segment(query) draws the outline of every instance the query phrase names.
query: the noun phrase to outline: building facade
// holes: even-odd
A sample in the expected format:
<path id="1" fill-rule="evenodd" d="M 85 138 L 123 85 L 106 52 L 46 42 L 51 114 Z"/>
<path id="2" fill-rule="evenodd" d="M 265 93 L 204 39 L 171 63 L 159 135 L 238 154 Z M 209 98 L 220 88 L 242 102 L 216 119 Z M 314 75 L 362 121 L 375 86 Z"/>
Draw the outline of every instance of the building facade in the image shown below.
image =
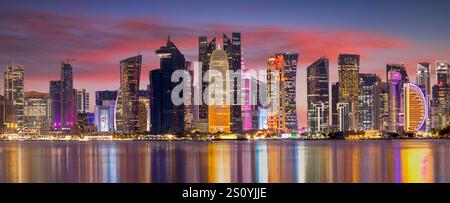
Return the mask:
<path id="1" fill-rule="evenodd" d="M 359 102 L 358 109 L 358 129 L 361 131 L 375 130 L 379 130 L 380 113 L 380 109 L 379 105 L 380 105 L 379 97 L 380 93 L 379 89 L 379 85 L 381 82 L 380 78 L 375 74 L 359 74 L 359 89 L 358 104 Z"/>
<path id="2" fill-rule="evenodd" d="M 338 58 L 338 63 L 339 85 L 339 101 L 345 103 L 351 104 L 350 108 L 352 109 L 348 112 L 351 112 L 349 130 L 355 130 L 359 128 L 357 126 L 358 122 L 358 114 L 357 109 L 358 111 L 359 80 L 358 78 L 359 74 L 360 56 L 352 54 L 340 54 Z"/>
<path id="3" fill-rule="evenodd" d="M 86 90 L 87 89 L 80 89 L 78 90 L 77 91 L 77 112 L 80 113 L 88 113 L 90 109 L 90 106 L 89 99 L 90 101 L 89 94 Z"/>
<path id="4" fill-rule="evenodd" d="M 308 110 L 307 117 L 308 127 L 308 131 L 313 132 L 320 132 L 328 130 L 329 123 L 329 62 L 328 58 L 322 57 L 309 66 L 307 68 L 307 100 Z"/>
<path id="5" fill-rule="evenodd" d="M 12 101 L 14 108 L 18 131 L 22 130 L 23 126 L 24 106 L 24 67 L 14 61 L 7 65 L 7 69 L 4 75 L 4 99 L 7 100 Z"/>

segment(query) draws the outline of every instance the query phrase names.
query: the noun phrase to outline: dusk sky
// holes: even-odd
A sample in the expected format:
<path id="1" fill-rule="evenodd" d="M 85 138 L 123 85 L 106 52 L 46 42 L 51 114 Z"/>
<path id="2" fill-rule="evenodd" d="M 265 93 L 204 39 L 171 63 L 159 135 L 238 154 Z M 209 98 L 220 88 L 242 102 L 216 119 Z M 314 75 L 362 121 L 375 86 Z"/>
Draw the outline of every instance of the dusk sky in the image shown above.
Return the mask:
<path id="1" fill-rule="evenodd" d="M 159 59 L 153 52 L 164 44 L 169 34 L 172 40 L 185 56 L 187 60 L 196 61 L 198 56 L 198 35 L 216 36 L 220 33 L 241 32 L 243 54 L 245 66 L 250 69 L 264 69 L 269 56 L 282 51 L 298 52 L 300 56 L 297 77 L 297 104 L 300 126 L 306 126 L 306 67 L 322 56 L 330 57 L 330 83 L 337 80 L 337 57 L 339 53 L 361 54 L 360 73 L 377 73 L 384 80 L 386 63 L 405 63 L 410 77 L 414 83 L 416 64 L 423 61 L 432 63 L 436 60 L 450 60 L 450 1 L 404 1 L 400 0 L 354 1 L 327 1 L 323 0 L 307 1 L 181 1 L 81 1 L 77 0 L 45 1 L 31 1 L 0 1 L 0 70 L 4 72 L 8 63 L 13 59 L 25 66 L 25 90 L 48 92 L 49 81 L 59 79 L 60 59 L 71 58 L 77 59 L 73 62 L 75 88 L 86 88 L 90 93 L 93 102 L 95 90 L 115 90 L 119 88 L 119 60 L 136 55 L 140 52 L 143 56 L 143 65 L 141 81 L 142 89 L 148 84 L 148 71 L 159 67 Z"/>

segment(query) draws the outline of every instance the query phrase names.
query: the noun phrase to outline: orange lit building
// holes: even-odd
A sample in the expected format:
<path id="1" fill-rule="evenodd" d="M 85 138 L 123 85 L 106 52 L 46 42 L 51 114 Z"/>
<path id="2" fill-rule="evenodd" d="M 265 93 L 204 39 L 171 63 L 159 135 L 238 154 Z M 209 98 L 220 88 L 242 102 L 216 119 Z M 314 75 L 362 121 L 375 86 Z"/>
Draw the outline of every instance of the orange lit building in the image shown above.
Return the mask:
<path id="1" fill-rule="evenodd" d="M 405 107 L 404 111 L 405 115 L 405 123 L 404 128 L 406 132 L 416 132 L 421 130 L 424 125 L 426 118 L 426 112 L 428 111 L 426 103 L 426 99 L 421 89 L 416 85 L 412 83 L 404 83 L 404 97 Z"/>

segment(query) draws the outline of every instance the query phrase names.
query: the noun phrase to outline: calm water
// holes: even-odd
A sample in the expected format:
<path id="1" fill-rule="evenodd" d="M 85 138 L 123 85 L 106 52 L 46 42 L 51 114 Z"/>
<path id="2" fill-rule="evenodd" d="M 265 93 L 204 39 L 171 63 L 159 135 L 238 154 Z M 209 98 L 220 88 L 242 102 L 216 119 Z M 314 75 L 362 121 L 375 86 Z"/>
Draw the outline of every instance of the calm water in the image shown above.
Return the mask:
<path id="1" fill-rule="evenodd" d="M 0 142 L 0 182 L 450 182 L 450 140 L 415 140 L 393 141 L 247 141 L 187 142 L 141 142 L 135 141 L 113 142 L 47 142 L 43 141 Z"/>

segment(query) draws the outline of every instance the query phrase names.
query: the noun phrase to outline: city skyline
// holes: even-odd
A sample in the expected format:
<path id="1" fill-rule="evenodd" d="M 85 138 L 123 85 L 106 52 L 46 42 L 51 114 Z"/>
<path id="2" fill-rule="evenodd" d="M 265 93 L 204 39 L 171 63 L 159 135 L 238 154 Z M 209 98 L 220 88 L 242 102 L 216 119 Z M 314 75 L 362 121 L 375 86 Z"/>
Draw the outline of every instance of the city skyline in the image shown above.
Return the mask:
<path id="1" fill-rule="evenodd" d="M 113 4 L 109 6 L 106 13 L 96 13 L 87 5 L 76 5 L 66 3 L 51 5 L 42 1 L 39 5 L 31 4 L 24 6 L 14 3 L 8 3 L 4 8 L 8 9 L 0 20 L 0 24 L 8 29 L 0 31 L 0 41 L 5 45 L 0 48 L 0 63 L 3 71 L 12 59 L 24 66 L 25 76 L 25 91 L 33 91 L 48 92 L 48 81 L 58 79 L 61 58 L 76 58 L 72 64 L 75 89 L 85 88 L 92 95 L 99 90 L 117 90 L 119 86 L 119 77 L 118 64 L 121 59 L 141 53 L 143 57 L 141 78 L 147 78 L 148 71 L 159 68 L 157 56 L 153 53 L 165 40 L 169 34 L 189 61 L 197 61 L 197 38 L 206 34 L 213 37 L 220 33 L 242 32 L 242 45 L 243 61 L 248 69 L 265 69 L 267 57 L 275 53 L 286 51 L 299 52 L 299 61 L 297 75 L 297 107 L 299 126 L 306 127 L 306 67 L 325 54 L 329 58 L 330 84 L 337 81 L 337 58 L 339 54 L 357 54 L 361 56 L 360 73 L 376 73 L 385 82 L 385 67 L 387 63 L 405 63 L 409 78 L 415 78 L 417 62 L 431 62 L 431 84 L 435 83 L 435 69 L 434 65 L 436 60 L 448 60 L 450 55 L 449 39 L 441 36 L 434 32 L 425 38 L 426 34 L 419 29 L 412 35 L 404 34 L 409 29 L 404 25 L 399 27 L 400 32 L 391 25 L 386 30 L 376 26 L 372 28 L 360 26 L 355 22 L 337 26 L 323 25 L 321 19 L 304 22 L 299 25 L 291 20 L 275 25 L 274 21 L 261 19 L 259 23 L 245 22 L 227 23 L 220 17 L 211 17 L 202 22 L 199 14 L 184 20 L 189 22 L 180 22 L 172 17 L 159 21 L 157 17 L 145 15 L 139 16 L 117 16 Z M 71 5 L 79 8 L 88 6 L 87 17 L 75 17 L 69 13 L 59 13 L 57 8 L 65 8 Z M 248 1 L 239 6 L 240 10 L 247 10 L 244 15 L 261 15 L 259 9 L 268 9 L 263 6 L 256 6 L 252 9 L 248 9 Z M 449 19 L 431 12 L 427 19 Z M 141 81 L 141 90 L 146 88 L 148 80 Z M 266 42 L 267 39 L 278 39 L 279 43 Z M 413 18 L 421 19 L 423 13 L 419 12 Z M 302 1 L 306 7 L 316 7 Z M 287 9 L 286 14 L 293 14 L 292 10 Z M 311 22 L 318 22 L 319 26 L 311 25 Z M 399 5 L 394 3 L 391 9 Z M 130 43 L 137 40 L 141 43 Z M 91 97 L 91 105 L 95 103 Z M 103 37 L 104 41 L 96 40 Z M 424 40 L 430 43 L 422 44 Z M 236 15 L 241 18 L 244 14 Z M 206 5 L 210 8 L 214 5 Z M 421 35 L 422 38 L 413 35 Z"/>

